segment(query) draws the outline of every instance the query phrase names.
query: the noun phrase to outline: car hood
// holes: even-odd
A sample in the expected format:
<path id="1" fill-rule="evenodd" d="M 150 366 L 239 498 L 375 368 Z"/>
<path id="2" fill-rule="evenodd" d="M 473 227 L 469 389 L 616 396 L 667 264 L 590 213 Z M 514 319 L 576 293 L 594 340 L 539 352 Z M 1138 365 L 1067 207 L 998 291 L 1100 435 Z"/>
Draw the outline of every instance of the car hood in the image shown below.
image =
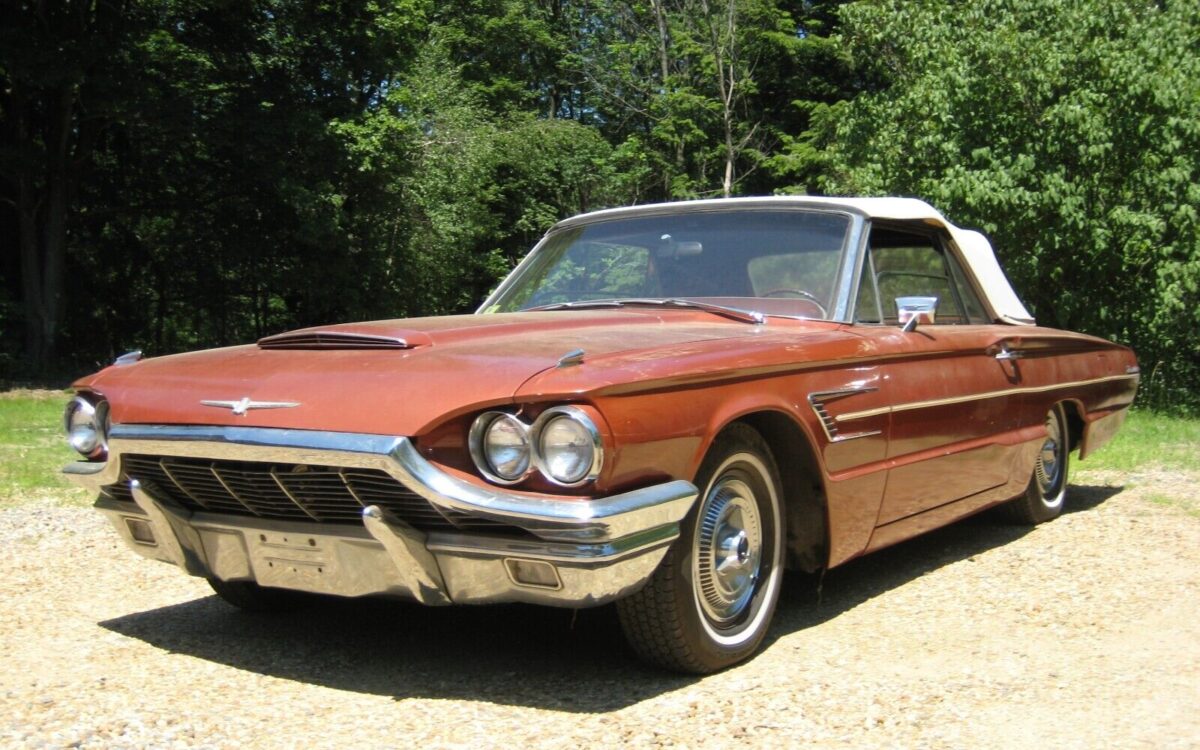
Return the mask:
<path id="1" fill-rule="evenodd" d="M 557 367 L 562 356 L 583 348 L 586 361 L 663 350 L 695 342 L 756 336 L 762 328 L 693 311 L 605 310 L 451 316 L 375 322 L 311 328 L 273 339 L 287 349 L 249 345 L 154 358 L 129 365 L 113 366 L 75 384 L 108 397 L 114 423 L 235 425 L 415 436 L 456 415 L 512 402 L 516 390 L 537 374 Z M 231 406 L 202 405 L 201 401 L 242 401 L 296 403 L 280 408 L 253 408 L 239 416 Z"/>

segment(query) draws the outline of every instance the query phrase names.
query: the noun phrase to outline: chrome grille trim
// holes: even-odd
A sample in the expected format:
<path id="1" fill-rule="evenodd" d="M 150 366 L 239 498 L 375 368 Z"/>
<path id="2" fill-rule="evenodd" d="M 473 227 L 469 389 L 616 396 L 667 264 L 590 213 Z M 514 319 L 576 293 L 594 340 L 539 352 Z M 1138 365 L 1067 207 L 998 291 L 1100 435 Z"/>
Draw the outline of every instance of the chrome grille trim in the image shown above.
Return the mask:
<path id="1" fill-rule="evenodd" d="M 232 489 L 221 475 L 215 466 L 210 466 L 209 469 L 213 476 L 228 495 L 247 509 L 254 515 L 262 517 L 262 514 L 244 500 Z"/>
<path id="2" fill-rule="evenodd" d="M 269 474 L 284 494 L 298 507 L 307 515 L 316 521 L 322 520 L 306 507 L 288 488 L 281 480 L 274 467 L 269 470 Z"/>
<path id="3" fill-rule="evenodd" d="M 381 473 L 425 501 L 446 522 L 462 526 L 482 522 L 500 525 L 504 533 L 521 530 L 545 541 L 591 544 L 662 532 L 677 536 L 680 522 L 695 501 L 699 490 L 690 481 L 674 480 L 612 495 L 588 497 L 513 492 L 449 473 L 427 460 L 408 437 L 245 426 L 116 424 L 110 434 L 108 461 L 103 462 L 75 461 L 62 469 L 68 478 L 82 486 L 115 497 L 123 480 L 125 460 L 130 454 L 217 461 L 304 464 L 326 467 L 336 474 L 336 467 L 344 467 L 349 474 Z M 378 488 L 376 481 L 354 483 L 362 500 L 376 504 L 364 493 Z"/>
<path id="4" fill-rule="evenodd" d="M 165 460 L 160 460 L 159 465 L 165 476 L 182 492 L 188 495 L 192 500 L 205 509 L 210 509 L 210 506 L 203 501 L 191 494 L 186 488 L 173 474 L 167 466 Z"/>
<path id="5" fill-rule="evenodd" d="M 104 488 L 105 494 L 116 499 L 132 499 L 127 485 L 131 479 L 153 487 L 168 499 L 186 510 L 263 518 L 341 524 L 360 524 L 363 507 L 378 505 L 416 528 L 429 531 L 495 530 L 521 534 L 521 530 L 498 522 L 463 515 L 450 518 L 436 509 L 426 500 L 383 471 L 375 469 L 341 468 L 277 462 L 252 462 L 179 456 L 154 456 L 127 453 L 123 458 L 123 481 Z"/>

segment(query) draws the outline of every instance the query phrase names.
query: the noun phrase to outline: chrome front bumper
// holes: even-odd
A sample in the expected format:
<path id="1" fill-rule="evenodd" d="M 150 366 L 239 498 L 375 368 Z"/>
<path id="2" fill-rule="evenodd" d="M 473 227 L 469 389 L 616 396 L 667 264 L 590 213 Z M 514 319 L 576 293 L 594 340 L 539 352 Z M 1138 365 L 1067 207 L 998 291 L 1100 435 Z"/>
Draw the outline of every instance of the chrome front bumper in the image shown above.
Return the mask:
<path id="1" fill-rule="evenodd" d="M 428 604 L 526 602 L 578 608 L 606 603 L 637 590 L 652 573 L 679 532 L 679 524 L 696 499 L 697 489 L 687 481 L 674 481 L 610 497 L 590 499 L 522 495 L 468 482 L 442 471 L 424 459 L 407 438 L 260 428 L 118 425 L 110 436 L 107 463 L 75 462 L 63 470 L 76 483 L 97 491 L 121 480 L 121 454 L 132 453 L 245 461 L 284 462 L 382 469 L 448 517 L 482 517 L 530 532 L 528 537 L 419 531 L 375 504 L 362 509 L 362 526 L 291 521 L 191 512 L 156 494 L 152 486 L 132 486 L 133 504 L 102 496 L 96 504 L 131 548 L 147 557 L 172 563 L 192 575 L 232 580 L 254 580 L 261 585 L 343 596 L 386 595 L 413 599 Z"/>

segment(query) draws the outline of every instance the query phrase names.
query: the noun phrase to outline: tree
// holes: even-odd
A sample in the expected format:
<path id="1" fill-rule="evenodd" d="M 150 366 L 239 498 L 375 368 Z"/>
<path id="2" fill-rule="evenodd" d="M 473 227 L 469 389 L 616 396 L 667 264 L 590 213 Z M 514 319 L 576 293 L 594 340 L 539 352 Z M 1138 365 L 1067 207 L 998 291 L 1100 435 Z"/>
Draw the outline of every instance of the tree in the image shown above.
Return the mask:
<path id="1" fill-rule="evenodd" d="M 811 98 L 830 101 L 844 95 L 845 66 L 832 52 L 827 38 L 830 10 L 837 2 L 783 2 L 776 0 L 647 0 L 643 3 L 602 2 L 592 7 L 597 19 L 579 39 L 568 64 L 579 71 L 595 111 L 593 121 L 626 160 L 624 168 L 637 199 L 687 198 L 748 192 L 770 192 L 778 185 L 779 167 L 770 160 L 785 135 L 808 127 L 805 105 Z M 766 163 L 773 171 L 759 170 Z"/>
<path id="2" fill-rule="evenodd" d="M 1195 334 L 1200 324 L 1200 4 L 1193 0 L 1159 4 L 1132 4 L 1118 0 L 990 0 L 972 4 L 895 1 L 849 5 L 843 14 L 845 43 L 865 78 L 880 82 L 879 88 L 822 111 L 815 144 L 827 148 L 825 190 L 840 193 L 914 194 L 929 199 L 959 223 L 981 227 L 992 236 L 1002 262 L 1041 322 L 1089 332 L 1133 344 L 1143 361 L 1151 400 L 1194 403 L 1200 380 L 1200 353 Z"/>
<path id="3" fill-rule="evenodd" d="M 0 196 L 15 212 L 27 354 L 34 363 L 44 366 L 53 357 L 60 329 L 70 214 L 82 179 L 86 176 L 95 144 L 116 117 L 115 103 L 130 80 L 128 67 L 120 64 L 132 41 L 144 30 L 130 2 L 115 0 L 45 0 L 41 2 L 6 0 L 0 8 L 4 21 L 0 28 L 0 129 L 3 133 L 0 168 L 4 183 Z"/>

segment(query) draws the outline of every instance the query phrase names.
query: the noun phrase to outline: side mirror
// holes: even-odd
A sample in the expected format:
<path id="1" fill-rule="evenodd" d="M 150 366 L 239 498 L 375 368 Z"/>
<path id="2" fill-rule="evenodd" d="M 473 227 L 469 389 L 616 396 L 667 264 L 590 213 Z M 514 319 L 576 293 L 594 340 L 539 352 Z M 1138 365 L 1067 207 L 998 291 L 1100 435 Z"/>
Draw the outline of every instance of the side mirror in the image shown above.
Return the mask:
<path id="1" fill-rule="evenodd" d="M 915 330 L 918 324 L 934 324 L 939 297 L 910 296 L 896 298 L 899 322 L 903 331 L 908 332 Z"/>

